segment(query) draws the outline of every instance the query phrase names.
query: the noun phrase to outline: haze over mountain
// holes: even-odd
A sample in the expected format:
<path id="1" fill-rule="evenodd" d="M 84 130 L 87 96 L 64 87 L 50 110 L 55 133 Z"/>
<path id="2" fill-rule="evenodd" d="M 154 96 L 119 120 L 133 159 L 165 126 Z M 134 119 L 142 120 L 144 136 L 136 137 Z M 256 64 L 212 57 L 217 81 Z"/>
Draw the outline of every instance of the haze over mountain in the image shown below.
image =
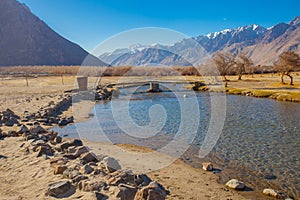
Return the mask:
<path id="1" fill-rule="evenodd" d="M 0 66 L 33 65 L 81 65 L 84 60 L 88 57 L 88 61 L 84 64 L 89 65 L 106 65 L 97 58 L 93 56 L 76 44 L 67 40 L 55 32 L 48 26 L 31 12 L 27 6 L 18 2 L 15 0 L 0 0 Z"/>
<path id="2" fill-rule="evenodd" d="M 99 56 L 104 61 L 114 65 L 151 65 L 154 63 L 160 61 L 156 64 L 167 65 L 189 65 L 189 62 L 184 62 L 181 57 L 188 61 L 197 59 L 198 53 L 194 46 L 192 41 L 196 41 L 199 45 L 203 47 L 210 56 L 219 51 L 226 51 L 234 53 L 236 55 L 240 52 L 244 52 L 253 60 L 255 64 L 268 65 L 272 64 L 283 51 L 295 51 L 300 54 L 300 18 L 299 16 L 288 23 L 280 23 L 270 28 L 266 28 L 255 24 L 234 29 L 228 29 L 218 32 L 211 33 L 207 35 L 201 35 L 190 39 L 186 39 L 171 46 L 164 46 L 157 44 L 153 46 L 139 46 L 126 49 L 118 49 L 111 53 L 106 53 Z M 180 55 L 179 59 L 174 59 L 175 54 Z M 169 54 L 164 53 L 169 50 Z"/>

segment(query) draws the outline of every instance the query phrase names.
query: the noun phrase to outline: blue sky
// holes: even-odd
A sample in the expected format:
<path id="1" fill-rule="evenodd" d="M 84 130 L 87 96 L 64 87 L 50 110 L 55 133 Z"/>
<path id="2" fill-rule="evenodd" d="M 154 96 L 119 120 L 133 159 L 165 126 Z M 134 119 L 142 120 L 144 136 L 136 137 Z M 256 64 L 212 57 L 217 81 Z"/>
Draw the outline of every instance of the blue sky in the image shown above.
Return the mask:
<path id="1" fill-rule="evenodd" d="M 172 29 L 189 36 L 194 36 L 222 30 L 226 28 L 232 28 L 252 24 L 258 24 L 267 27 L 269 27 L 279 22 L 287 22 L 293 19 L 295 16 L 300 15 L 299 9 L 300 5 L 299 0 L 271 1 L 256 0 L 246 1 L 238 0 L 226 1 L 210 0 L 202 1 L 190 0 L 178 1 L 150 0 L 152 1 L 132 0 L 131 1 L 125 0 L 18 0 L 26 4 L 31 10 L 35 14 L 44 21 L 57 32 L 68 39 L 80 45 L 84 48 L 89 51 L 93 50 L 97 45 L 108 38 L 121 32 L 136 28 L 149 27 L 158 27 Z"/>

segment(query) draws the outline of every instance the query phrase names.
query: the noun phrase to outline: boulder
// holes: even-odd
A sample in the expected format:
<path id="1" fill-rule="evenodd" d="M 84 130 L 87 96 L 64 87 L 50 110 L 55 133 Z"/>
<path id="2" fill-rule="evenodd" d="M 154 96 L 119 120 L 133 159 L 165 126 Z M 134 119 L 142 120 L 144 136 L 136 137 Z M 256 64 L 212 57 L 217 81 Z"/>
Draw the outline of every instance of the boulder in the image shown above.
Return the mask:
<path id="1" fill-rule="evenodd" d="M 63 165 L 56 165 L 54 168 L 54 175 L 60 174 L 64 174 L 63 173 L 67 168 L 67 166 Z"/>
<path id="2" fill-rule="evenodd" d="M 271 196 L 277 198 L 280 196 L 279 192 L 273 189 L 264 189 L 263 192 L 264 195 Z"/>
<path id="3" fill-rule="evenodd" d="M 136 194 L 138 190 L 136 187 L 124 184 L 120 184 L 118 187 L 119 191 L 117 192 L 116 197 L 123 200 L 132 200 L 134 199 Z"/>
<path id="4" fill-rule="evenodd" d="M 110 173 L 114 172 L 121 169 L 121 167 L 117 160 L 111 157 L 105 157 L 100 163 L 101 166 Z"/>
<path id="5" fill-rule="evenodd" d="M 202 169 L 206 171 L 213 171 L 213 164 L 210 162 L 205 162 L 203 163 L 202 164 Z"/>
<path id="6" fill-rule="evenodd" d="M 151 182 L 149 185 L 144 187 L 137 192 L 135 196 L 134 200 L 165 200 L 166 198 L 167 193 L 165 189 L 159 183 L 155 182 Z"/>
<path id="7" fill-rule="evenodd" d="M 49 185 L 47 190 L 46 192 L 46 196 L 58 197 L 70 191 L 72 185 L 71 184 L 69 181 L 59 181 L 61 182 L 57 182 Z"/>
<path id="8" fill-rule="evenodd" d="M 236 179 L 233 179 L 229 180 L 226 184 L 226 186 L 232 189 L 239 190 L 244 190 L 246 186 L 245 185 L 244 183 Z"/>

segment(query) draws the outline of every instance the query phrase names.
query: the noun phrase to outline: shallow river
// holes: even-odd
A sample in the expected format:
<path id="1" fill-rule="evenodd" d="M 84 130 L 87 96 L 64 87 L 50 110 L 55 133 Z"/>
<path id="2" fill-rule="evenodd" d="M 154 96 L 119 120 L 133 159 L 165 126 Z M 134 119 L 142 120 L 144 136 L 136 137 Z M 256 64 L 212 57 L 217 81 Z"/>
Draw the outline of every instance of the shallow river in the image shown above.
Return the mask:
<path id="1" fill-rule="evenodd" d="M 265 185 L 277 187 L 295 197 L 300 195 L 300 104 L 296 103 L 275 101 L 271 99 L 264 99 L 232 95 L 226 95 L 226 107 L 220 109 L 226 109 L 226 116 L 222 133 L 212 151 L 208 156 L 214 162 L 223 167 L 239 170 L 240 175 L 246 179 L 266 182 Z M 177 92 L 168 92 L 152 94 L 138 92 L 145 90 L 144 86 L 140 88 L 121 89 L 120 96 L 107 103 L 97 103 L 93 110 L 95 117 L 89 121 L 72 125 L 62 128 L 53 128 L 58 132 L 69 137 L 80 137 L 94 141 L 109 141 L 113 143 L 129 143 L 146 146 L 157 149 L 161 149 L 172 141 L 180 128 L 186 133 L 184 139 L 187 146 L 201 146 L 206 135 L 211 118 L 211 113 L 214 106 L 211 102 L 211 97 L 219 95 L 202 92 L 194 94 L 177 85 L 169 85 L 169 88 Z"/>

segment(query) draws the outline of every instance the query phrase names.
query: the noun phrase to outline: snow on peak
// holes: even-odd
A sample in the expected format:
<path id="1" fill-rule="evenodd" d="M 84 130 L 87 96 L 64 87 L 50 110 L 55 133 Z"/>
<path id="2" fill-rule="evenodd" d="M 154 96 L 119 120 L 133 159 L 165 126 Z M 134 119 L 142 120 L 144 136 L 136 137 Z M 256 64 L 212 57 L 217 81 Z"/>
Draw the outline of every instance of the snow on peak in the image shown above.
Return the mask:
<path id="1" fill-rule="evenodd" d="M 255 31 L 259 26 L 255 24 L 253 24 L 252 27 L 254 29 L 251 29 Z"/>
<path id="2" fill-rule="evenodd" d="M 210 33 L 206 35 L 209 39 L 214 39 L 218 36 L 222 34 L 224 35 L 232 31 L 232 29 L 226 29 L 219 32 L 216 32 Z"/>

